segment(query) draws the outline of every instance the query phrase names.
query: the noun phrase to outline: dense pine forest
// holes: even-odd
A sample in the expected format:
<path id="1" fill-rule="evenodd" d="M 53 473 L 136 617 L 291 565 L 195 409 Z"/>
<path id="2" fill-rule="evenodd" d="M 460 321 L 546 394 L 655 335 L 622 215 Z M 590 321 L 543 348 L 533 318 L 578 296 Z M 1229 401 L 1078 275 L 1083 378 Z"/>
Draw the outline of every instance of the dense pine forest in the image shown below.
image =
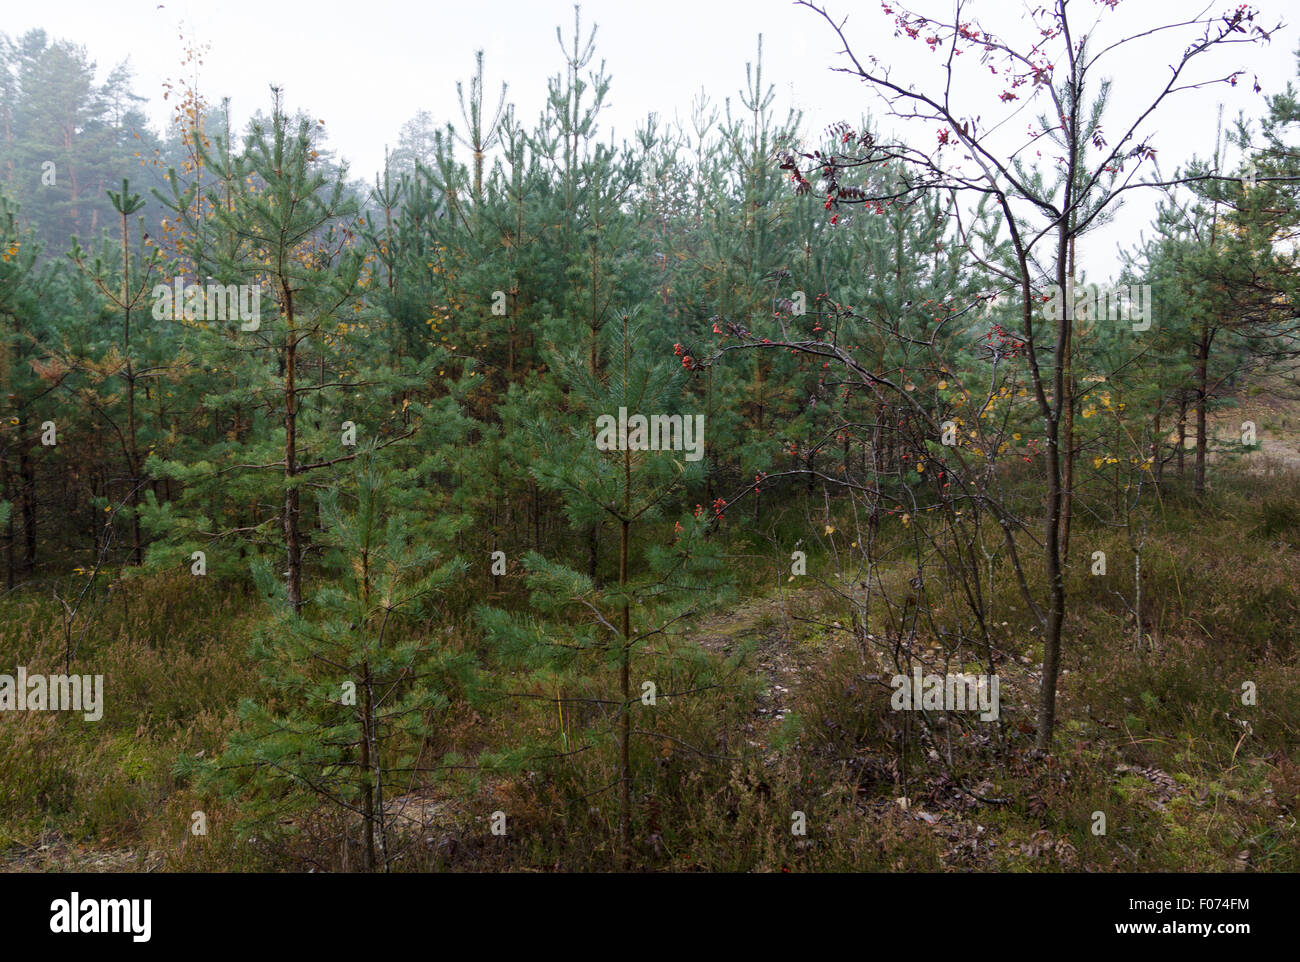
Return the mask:
<path id="1" fill-rule="evenodd" d="M 520 77 L 464 36 L 442 49 L 464 67 L 449 117 L 422 111 L 394 133 L 381 171 L 354 170 L 329 138 L 330 107 L 287 79 L 241 117 L 204 76 L 205 39 L 182 33 L 173 83 L 154 91 L 51 29 L 0 35 L 0 859 L 5 871 L 322 872 L 1298 872 L 1300 656 L 1300 103 L 1294 88 L 1264 89 L 1256 65 L 1279 58 L 1277 13 L 1226 3 L 1169 23 L 1131 1 L 1055 0 L 1009 20 L 984 3 L 838 5 L 798 10 L 834 47 L 843 93 L 829 128 L 786 106 L 765 60 L 762 14 L 737 25 L 751 53 L 732 89 L 673 104 L 611 135 L 618 63 L 605 64 L 595 17 L 578 8 L 546 38 L 554 73 Z M 1174 102 L 1196 106 L 1195 155 L 1174 165 L 1157 148 Z M 1151 211 L 1140 236 L 1108 231 L 1122 203 Z M 515 85 L 545 87 L 539 115 L 514 107 Z M 1254 113 L 1221 110 L 1224 90 L 1249 91 Z M 172 122 L 159 130 L 143 107 L 165 95 Z M 874 47 L 882 35 L 909 52 L 893 64 Z"/>

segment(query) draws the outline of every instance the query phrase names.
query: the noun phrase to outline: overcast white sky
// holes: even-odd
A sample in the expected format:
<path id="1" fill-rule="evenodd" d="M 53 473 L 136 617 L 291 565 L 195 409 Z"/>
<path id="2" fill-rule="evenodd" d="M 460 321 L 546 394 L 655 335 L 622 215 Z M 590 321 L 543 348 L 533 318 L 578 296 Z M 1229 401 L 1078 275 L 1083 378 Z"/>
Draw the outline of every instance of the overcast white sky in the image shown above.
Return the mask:
<path id="1" fill-rule="evenodd" d="M 487 90 L 496 91 L 505 79 L 521 119 L 531 121 L 542 108 L 546 79 L 564 68 L 554 29 L 561 25 L 567 41 L 573 30 L 572 0 L 393 0 L 290 2 L 263 0 L 124 0 L 44 0 L 40 3 L 4 1 L 0 27 L 12 37 L 35 27 L 86 46 L 102 77 L 114 64 L 129 58 L 137 92 L 150 98 L 149 114 L 160 129 L 169 118 L 161 84 L 179 77 L 184 33 L 210 45 L 200 77 L 203 94 L 214 104 L 229 95 L 237 123 L 269 104 L 268 83 L 283 85 L 290 108 L 302 107 L 326 122 L 332 148 L 349 161 L 352 175 L 370 180 L 405 121 L 424 108 L 440 123 L 459 120 L 454 83 L 470 78 L 476 48 L 485 49 Z M 830 70 L 840 45 L 821 17 L 786 0 L 636 0 L 587 0 L 582 5 L 584 24 L 598 23 L 596 60 L 604 59 L 613 82 L 604 127 L 623 139 L 651 112 L 688 118 L 692 99 L 702 90 L 719 106 L 744 85 L 746 62 L 754 59 L 757 34 L 764 34 L 765 81 L 775 84 L 777 109 L 793 105 L 805 111 L 805 130 L 812 135 L 833 121 L 880 110 L 858 82 Z M 1239 110 L 1258 117 L 1263 103 L 1247 83 L 1180 96 L 1151 126 L 1165 171 L 1194 151 L 1209 153 L 1220 100 L 1229 120 Z M 833 13 L 850 16 L 846 31 L 859 54 L 872 53 L 902 71 L 924 69 L 932 62 L 922 44 L 896 41 L 877 0 L 824 0 Z M 1291 22 L 1265 47 L 1235 47 L 1217 60 L 1218 74 L 1240 65 L 1257 74 L 1266 93 L 1280 90 L 1296 76 L 1297 26 Z M 1144 57 L 1126 55 L 1112 60 L 1119 113 L 1137 106 L 1143 91 L 1165 82 L 1174 51 L 1148 47 Z M 1086 259 L 1095 280 L 1112 272 L 1115 245 L 1131 246 L 1151 216 L 1151 204 L 1135 201 L 1097 240 Z M 1106 20 L 1123 33 L 1194 14 L 1204 7 L 1199 0 L 1126 0 Z M 988 27 L 1009 35 L 1022 23 L 1027 6 L 1018 0 L 977 0 L 971 7 Z M 1300 21 L 1297 0 L 1261 0 L 1262 24 L 1271 28 L 1278 20 Z M 913 6 L 941 16 L 953 0 L 923 0 Z M 1090 21 L 1097 7 L 1094 0 L 1073 0 L 1082 17 Z M 1214 13 L 1236 5 L 1235 0 L 1212 4 Z"/>

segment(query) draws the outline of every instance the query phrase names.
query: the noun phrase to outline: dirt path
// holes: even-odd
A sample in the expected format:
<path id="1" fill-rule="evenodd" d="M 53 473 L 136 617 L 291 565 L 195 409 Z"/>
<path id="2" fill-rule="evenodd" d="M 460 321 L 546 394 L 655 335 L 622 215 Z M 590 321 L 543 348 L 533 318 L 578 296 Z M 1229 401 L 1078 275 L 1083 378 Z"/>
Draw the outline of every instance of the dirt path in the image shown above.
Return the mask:
<path id="1" fill-rule="evenodd" d="M 811 659 L 792 638 L 789 612 L 812 600 L 807 593 L 786 591 L 782 598 L 753 599 L 733 609 L 708 615 L 698 620 L 689 632 L 689 637 L 706 650 L 724 656 L 731 656 L 742 643 L 755 642 L 756 665 L 768 682 L 754 715 L 772 722 L 780 722 L 788 710 L 791 691 Z"/>
<path id="2" fill-rule="evenodd" d="M 1210 413 L 1207 417 L 1207 426 L 1210 437 L 1210 460 L 1217 460 L 1226 455 L 1241 454 L 1244 470 L 1251 472 L 1267 472 L 1271 469 L 1292 472 L 1300 471 L 1300 403 L 1269 396 L 1237 398 L 1237 407 Z M 1242 453 L 1242 425 L 1248 421 L 1254 423 L 1259 449 Z M 1194 435 L 1188 438 L 1187 456 L 1194 459 Z M 1171 436 L 1171 442 L 1176 442 L 1176 436 Z"/>

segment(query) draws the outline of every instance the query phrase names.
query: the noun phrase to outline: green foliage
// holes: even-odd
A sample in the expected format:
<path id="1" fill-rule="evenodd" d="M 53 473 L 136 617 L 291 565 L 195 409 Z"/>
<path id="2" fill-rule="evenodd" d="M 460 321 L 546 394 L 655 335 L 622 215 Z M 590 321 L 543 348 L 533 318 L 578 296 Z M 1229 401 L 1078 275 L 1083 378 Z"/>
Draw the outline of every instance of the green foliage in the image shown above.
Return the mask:
<path id="1" fill-rule="evenodd" d="M 407 515 L 391 510 L 387 488 L 397 479 L 385 469 L 373 446 L 358 457 L 344 490 L 324 497 L 321 516 L 329 543 L 327 558 L 336 578 L 314 595 L 309 616 L 299 618 L 266 558 L 253 565 L 258 593 L 271 604 L 274 614 L 261 625 L 249 653 L 262 670 L 262 694 L 240 703 L 241 726 L 222 755 L 205 766 L 184 759 L 180 772 L 202 774 L 201 785 L 246 802 L 241 811 L 247 831 L 276 832 L 273 816 L 309 811 L 325 802 L 362 817 L 368 867 L 388 869 L 396 854 L 389 842 L 390 820 L 384 803 L 418 769 L 423 749 L 447 704 L 444 686 L 470 684 L 473 665 L 413 631 L 464 569 L 465 563 L 418 539 Z"/>
<path id="2" fill-rule="evenodd" d="M 1288 89 L 1185 167 L 1117 282 L 1152 286 L 1150 330 L 1086 316 L 1056 345 L 1041 300 L 1063 271 L 1083 278 L 1123 165 L 1101 168 L 1112 89 L 1036 79 L 1076 120 L 1069 138 L 1044 120 L 1039 146 L 1075 158 L 1074 172 L 1024 151 L 1007 161 L 1021 195 L 1052 200 L 1003 208 L 978 180 L 938 190 L 882 117 L 809 135 L 798 112 L 780 113 L 759 45 L 738 95 L 716 106 L 702 93 L 683 122 L 652 115 L 619 143 L 602 127 L 615 88 L 577 11 L 539 117 L 528 123 L 489 90 L 479 51 L 454 125 L 417 113 L 371 183 L 356 183 L 326 149 L 323 122 L 274 102 L 240 134 L 191 87 L 170 140 L 148 132 L 121 67 L 99 85 L 85 51 L 35 31 L 0 48 L 0 560 L 6 571 L 0 654 L 13 663 L 110 672 L 117 693 L 101 734 L 32 715 L 0 729 L 0 786 L 0 832 L 0 841 L 27 841 L 50 824 L 82 838 L 121 833 L 180 868 L 321 868 L 1024 869 L 1027 857 L 1058 868 L 1221 869 L 1248 843 L 1267 867 L 1295 867 L 1272 808 L 1296 779 L 1293 763 L 1296 499 L 1256 465 L 1286 437 L 1285 386 L 1298 354 L 1295 234 L 1296 96 Z M 1072 521 L 1061 521 L 1066 652 L 1059 752 L 1076 783 L 1043 780 L 1027 757 L 1050 577 L 1042 563 L 1046 453 L 1061 452 Z M 995 729 L 892 712 L 882 677 L 916 665 L 1006 672 L 1007 714 Z M 1122 857 L 1086 832 L 1091 811 L 1114 803 L 1144 809 Z M 1262 427 L 1257 449 L 1213 444 L 1214 417 L 1237 404 Z M 255 317 L 209 315 L 206 284 L 258 291 Z M 618 429 L 634 416 L 662 419 L 681 444 L 637 448 Z M 1024 258 L 1012 239 L 1046 224 L 1071 243 Z M 1227 146 L 1253 150 L 1254 179 L 1225 178 Z M 162 190 L 139 187 L 136 151 L 169 170 Z M 1237 676 L 1272 686 L 1269 700 L 1242 712 Z M 508 810 L 509 838 L 486 838 L 480 818 Z M 187 834 L 193 811 L 211 812 L 212 838 Z M 794 810 L 815 826 L 807 839 L 790 833 Z M 1104 549 L 1111 569 L 1093 576 L 1090 556 Z M 945 805 L 941 832 L 920 813 Z M 48 159 L 58 181 L 34 188 Z"/>

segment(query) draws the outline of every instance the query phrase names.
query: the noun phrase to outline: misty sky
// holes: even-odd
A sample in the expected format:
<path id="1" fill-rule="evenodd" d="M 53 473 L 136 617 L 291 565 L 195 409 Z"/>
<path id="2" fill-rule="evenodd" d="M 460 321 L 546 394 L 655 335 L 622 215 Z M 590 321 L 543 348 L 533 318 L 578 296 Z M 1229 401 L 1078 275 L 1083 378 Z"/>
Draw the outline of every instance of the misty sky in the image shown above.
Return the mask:
<path id="1" fill-rule="evenodd" d="M 102 78 L 113 65 L 129 58 L 136 92 L 149 98 L 148 113 L 159 130 L 168 121 L 170 105 L 162 100 L 162 83 L 180 78 L 184 34 L 210 45 L 199 79 L 202 93 L 212 104 L 229 95 L 236 124 L 269 105 L 268 83 L 284 86 L 287 103 L 326 121 L 331 147 L 350 163 L 350 175 L 371 180 L 403 123 L 423 108 L 439 123 L 460 120 L 454 84 L 471 76 L 476 48 L 485 49 L 487 89 L 495 93 L 504 79 L 520 118 L 530 125 L 542 108 L 546 79 L 564 67 L 554 28 L 561 26 L 567 43 L 574 27 L 571 0 L 474 0 L 469 3 L 323 0 L 309 4 L 238 0 L 217 3 L 68 0 L 22 3 L 5 0 L 0 27 L 12 37 L 34 27 L 86 46 Z M 745 63 L 754 59 L 758 33 L 764 34 L 764 82 L 774 84 L 780 117 L 790 105 L 804 111 L 806 133 L 815 135 L 833 121 L 880 114 L 882 107 L 855 79 L 830 71 L 840 46 L 829 26 L 815 13 L 785 0 L 743 2 L 588 0 L 582 6 L 584 25 L 598 23 L 596 60 L 604 60 L 613 81 L 603 131 L 628 138 L 649 112 L 688 119 L 693 99 L 703 92 L 719 109 L 745 85 Z M 1266 47 L 1231 47 L 1201 68 L 1198 79 L 1225 74 L 1238 65 L 1249 70 L 1245 83 L 1179 95 L 1150 128 L 1165 172 L 1194 152 L 1211 152 L 1218 102 L 1226 103 L 1225 119 L 1262 114 L 1263 100 L 1250 90 L 1254 73 L 1267 93 L 1281 90 L 1296 74 L 1297 27 L 1290 22 Z M 859 55 L 874 54 L 904 76 L 933 77 L 937 60 L 920 43 L 898 41 L 878 2 L 826 0 L 831 13 L 849 16 L 846 32 Z M 1147 46 L 1143 57 L 1124 55 L 1110 60 L 1116 125 L 1155 86 L 1164 84 L 1175 49 Z M 1152 203 L 1135 197 L 1118 219 L 1079 253 L 1095 280 L 1115 270 L 1115 245 L 1131 247 L 1151 217 Z M 1103 20 L 1125 33 L 1198 13 L 1203 5 L 1175 0 L 1127 0 Z M 973 4 L 985 26 L 1011 36 L 1023 23 L 1025 4 L 987 0 Z M 1271 27 L 1280 20 L 1300 20 L 1294 0 L 1262 0 L 1260 25 Z M 1092 0 L 1073 0 L 1082 24 L 1090 22 L 1100 9 Z M 913 8 L 941 17 L 952 2 L 914 2 Z M 1236 5 L 1226 1 L 1209 7 L 1214 13 Z M 996 88 L 972 91 L 993 100 Z"/>

